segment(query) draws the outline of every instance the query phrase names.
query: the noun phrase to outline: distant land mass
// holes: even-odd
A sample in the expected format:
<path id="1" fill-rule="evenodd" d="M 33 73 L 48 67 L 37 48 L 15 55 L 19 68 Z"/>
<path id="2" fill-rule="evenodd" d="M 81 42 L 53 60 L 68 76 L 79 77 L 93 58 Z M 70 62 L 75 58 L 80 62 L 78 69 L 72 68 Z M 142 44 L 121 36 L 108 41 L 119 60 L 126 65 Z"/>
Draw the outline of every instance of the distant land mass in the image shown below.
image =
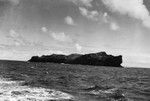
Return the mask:
<path id="1" fill-rule="evenodd" d="M 100 66 L 108 66 L 119 67 L 123 67 L 121 66 L 122 62 L 122 55 L 117 56 L 109 55 L 105 52 L 100 52 L 96 53 L 82 54 L 72 54 L 68 55 L 56 54 L 48 55 L 44 55 L 40 57 L 39 56 L 35 56 L 31 57 L 31 59 L 27 61 L 32 62 L 45 62 L 58 63 L 73 64 L 89 65 Z"/>

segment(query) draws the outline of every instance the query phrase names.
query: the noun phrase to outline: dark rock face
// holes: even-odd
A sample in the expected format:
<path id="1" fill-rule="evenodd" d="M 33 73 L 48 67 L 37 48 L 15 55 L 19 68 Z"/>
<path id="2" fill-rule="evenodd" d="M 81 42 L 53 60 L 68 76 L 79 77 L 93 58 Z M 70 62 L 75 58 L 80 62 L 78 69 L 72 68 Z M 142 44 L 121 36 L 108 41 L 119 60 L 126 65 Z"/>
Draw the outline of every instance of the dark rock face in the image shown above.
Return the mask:
<path id="1" fill-rule="evenodd" d="M 103 66 L 110 66 L 121 67 L 122 60 L 122 56 L 121 55 L 117 56 L 115 56 L 109 55 L 104 52 L 98 52 L 100 53 L 96 53 L 84 54 L 85 55 L 80 54 L 76 54 L 64 55 L 55 54 L 44 56 L 46 55 L 40 56 L 42 57 L 34 56 L 28 61 L 33 62 L 47 62 L 60 63 L 75 64 L 88 65 Z"/>

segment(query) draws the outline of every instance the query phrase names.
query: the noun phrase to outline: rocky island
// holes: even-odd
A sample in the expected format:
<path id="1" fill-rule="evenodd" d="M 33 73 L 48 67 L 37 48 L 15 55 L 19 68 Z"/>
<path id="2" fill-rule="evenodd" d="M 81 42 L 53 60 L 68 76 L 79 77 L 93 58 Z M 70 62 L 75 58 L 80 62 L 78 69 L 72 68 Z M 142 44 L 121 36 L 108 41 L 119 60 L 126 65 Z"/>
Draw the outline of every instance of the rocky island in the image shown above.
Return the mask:
<path id="1" fill-rule="evenodd" d="M 122 60 L 122 56 L 121 55 L 117 56 L 109 55 L 105 52 L 98 52 L 98 53 L 82 54 L 72 54 L 68 55 L 56 54 L 48 55 L 44 55 L 40 57 L 38 56 L 34 56 L 28 61 L 31 62 L 47 62 L 58 63 L 73 64 L 89 65 L 100 66 L 108 66 L 121 67 Z"/>

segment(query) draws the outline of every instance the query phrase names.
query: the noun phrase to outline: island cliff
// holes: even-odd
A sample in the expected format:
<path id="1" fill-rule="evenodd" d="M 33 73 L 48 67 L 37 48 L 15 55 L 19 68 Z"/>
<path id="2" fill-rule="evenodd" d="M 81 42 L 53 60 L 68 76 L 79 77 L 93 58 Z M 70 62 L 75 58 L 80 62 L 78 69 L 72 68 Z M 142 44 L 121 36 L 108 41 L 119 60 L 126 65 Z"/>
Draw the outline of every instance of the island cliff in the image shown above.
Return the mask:
<path id="1" fill-rule="evenodd" d="M 28 61 L 31 62 L 46 62 L 59 63 L 74 64 L 88 65 L 101 66 L 108 66 L 121 67 L 122 60 L 122 56 L 121 55 L 117 56 L 109 55 L 105 53 L 107 52 L 98 52 L 98 53 L 82 54 L 76 54 L 64 55 L 60 54 L 44 55 L 40 57 L 38 56 L 34 56 Z"/>

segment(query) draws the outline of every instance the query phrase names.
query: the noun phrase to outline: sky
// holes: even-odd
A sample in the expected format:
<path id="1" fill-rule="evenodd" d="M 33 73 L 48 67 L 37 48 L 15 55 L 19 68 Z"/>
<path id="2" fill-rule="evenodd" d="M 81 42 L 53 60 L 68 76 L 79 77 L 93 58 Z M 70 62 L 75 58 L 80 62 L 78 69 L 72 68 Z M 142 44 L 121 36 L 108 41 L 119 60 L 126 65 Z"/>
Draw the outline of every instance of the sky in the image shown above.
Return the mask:
<path id="1" fill-rule="evenodd" d="M 109 54 L 118 55 L 123 55 L 123 66 L 134 67 L 150 67 L 150 49 L 149 45 L 150 41 L 150 0 L 0 0 L 0 59 L 19 60 L 26 60 L 30 59 L 34 55 L 47 55 L 55 53 L 58 54 L 64 54 L 79 53 L 83 54 L 104 51 Z"/>

